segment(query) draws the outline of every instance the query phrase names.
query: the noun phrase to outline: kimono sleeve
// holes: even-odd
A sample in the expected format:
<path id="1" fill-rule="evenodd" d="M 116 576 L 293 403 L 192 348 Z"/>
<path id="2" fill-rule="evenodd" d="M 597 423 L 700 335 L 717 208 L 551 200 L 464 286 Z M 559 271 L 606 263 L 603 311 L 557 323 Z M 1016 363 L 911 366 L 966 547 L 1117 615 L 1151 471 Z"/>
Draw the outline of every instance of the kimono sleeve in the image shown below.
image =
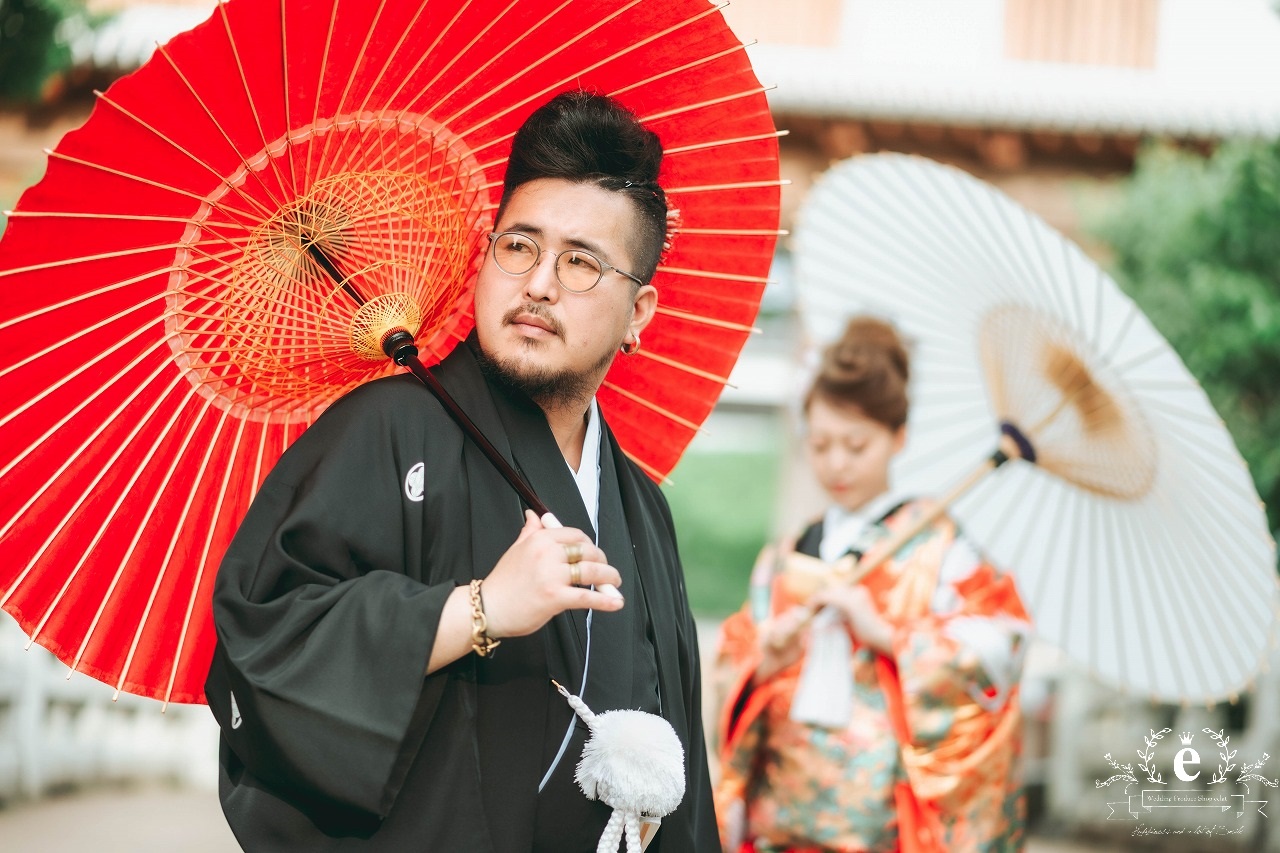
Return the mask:
<path id="1" fill-rule="evenodd" d="M 928 709 L 953 709 L 973 703 L 986 712 L 998 712 L 1006 704 L 1020 677 L 1021 667 L 1030 633 L 1030 624 L 1011 578 L 985 563 L 964 539 L 955 539 L 947 553 L 940 571 L 940 583 L 929 616 L 896 632 L 894 655 L 906 702 L 915 704 L 922 720 Z M 915 735 L 926 740 L 943 737 L 950 726 L 945 712 L 936 718 L 937 726 L 927 725 Z"/>
<path id="2" fill-rule="evenodd" d="M 721 848 L 737 852 L 744 839 L 746 820 L 746 797 L 763 735 L 764 714 L 758 713 L 744 720 L 744 708 L 751 694 L 748 685 L 757 666 L 759 656 L 756 650 L 756 627 L 747 606 L 724 620 L 720 628 L 711 681 L 714 691 L 716 747 L 719 764 L 719 777 L 713 790 Z"/>
<path id="3" fill-rule="evenodd" d="M 897 631 L 893 649 L 905 735 L 902 758 L 916 796 L 939 805 L 948 814 L 964 813 L 983 796 L 983 786 L 1002 793 L 1012 777 L 1018 746 L 1019 717 L 1016 689 L 1030 626 L 1012 580 L 984 562 L 972 561 L 961 578 L 944 568 L 939 589 L 947 601 L 924 618 Z"/>
<path id="4" fill-rule="evenodd" d="M 212 599 L 218 644 L 205 692 L 227 745 L 251 775 L 294 799 L 338 805 L 383 818 L 390 810 L 444 684 L 424 677 L 444 603 L 454 585 L 452 580 L 428 586 L 405 572 L 422 555 L 410 544 L 422 534 L 407 529 L 402 467 L 395 458 L 396 435 L 391 415 L 375 405 L 335 407 L 310 428 L 278 464 L 250 508 L 219 570 Z"/>

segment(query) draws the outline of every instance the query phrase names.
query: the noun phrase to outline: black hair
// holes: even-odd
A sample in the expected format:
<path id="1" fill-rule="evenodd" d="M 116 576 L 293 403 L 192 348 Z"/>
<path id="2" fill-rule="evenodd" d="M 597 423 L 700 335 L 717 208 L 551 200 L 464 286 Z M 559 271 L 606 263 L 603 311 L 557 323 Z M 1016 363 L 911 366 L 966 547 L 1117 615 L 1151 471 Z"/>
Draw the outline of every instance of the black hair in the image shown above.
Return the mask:
<path id="1" fill-rule="evenodd" d="M 525 183 L 542 178 L 557 178 L 579 183 L 591 183 L 609 191 L 625 193 L 637 212 L 641 230 L 633 242 L 636 269 L 627 271 L 648 283 L 658 266 L 666 233 L 667 202 L 664 193 L 657 181 L 664 152 L 657 134 L 645 128 L 631 111 L 607 96 L 581 91 L 564 91 L 533 112 L 515 134 L 503 186 L 503 194 L 497 214 L 499 220 L 513 192 Z"/>

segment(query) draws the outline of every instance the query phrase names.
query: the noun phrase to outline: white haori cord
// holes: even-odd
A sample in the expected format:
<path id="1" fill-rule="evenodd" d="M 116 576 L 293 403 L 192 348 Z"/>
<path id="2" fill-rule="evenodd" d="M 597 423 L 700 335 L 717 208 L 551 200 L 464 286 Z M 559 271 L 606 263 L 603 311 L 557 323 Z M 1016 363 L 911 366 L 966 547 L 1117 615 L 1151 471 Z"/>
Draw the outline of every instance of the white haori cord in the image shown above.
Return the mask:
<path id="1" fill-rule="evenodd" d="M 641 821 L 665 817 L 678 807 L 685 793 L 684 748 L 669 722 L 661 716 L 635 710 L 617 710 L 594 714 L 581 699 L 553 680 L 553 684 L 591 731 L 575 773 L 575 779 L 587 798 L 601 801 L 614 809 L 597 846 L 597 853 L 616 853 L 625 836 L 627 853 L 641 853 L 642 849 Z"/>
<path id="2" fill-rule="evenodd" d="M 853 649 L 849 635 L 837 610 L 829 606 L 821 609 L 812 621 L 809 646 L 789 714 L 791 720 L 835 730 L 843 729 L 849 725 L 854 703 L 852 672 Z"/>

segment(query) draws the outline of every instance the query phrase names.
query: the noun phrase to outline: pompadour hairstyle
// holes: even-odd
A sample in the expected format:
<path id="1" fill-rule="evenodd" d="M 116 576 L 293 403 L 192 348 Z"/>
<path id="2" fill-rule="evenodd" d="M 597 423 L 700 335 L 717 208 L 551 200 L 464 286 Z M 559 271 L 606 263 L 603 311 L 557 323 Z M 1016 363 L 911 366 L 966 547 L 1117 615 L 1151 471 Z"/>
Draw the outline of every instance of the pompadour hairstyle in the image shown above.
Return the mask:
<path id="1" fill-rule="evenodd" d="M 558 178 L 577 183 L 592 183 L 604 189 L 625 194 L 631 200 L 641 227 L 633 241 L 636 269 L 629 271 L 645 282 L 650 281 L 659 262 L 666 233 L 667 206 L 665 194 L 657 182 L 663 155 L 662 145 L 657 135 L 643 126 L 631 111 L 607 96 L 581 91 L 567 91 L 558 95 L 532 113 L 516 133 L 504 180 L 502 199 L 496 216 L 500 219 L 513 192 L 524 184 L 542 178 Z"/>

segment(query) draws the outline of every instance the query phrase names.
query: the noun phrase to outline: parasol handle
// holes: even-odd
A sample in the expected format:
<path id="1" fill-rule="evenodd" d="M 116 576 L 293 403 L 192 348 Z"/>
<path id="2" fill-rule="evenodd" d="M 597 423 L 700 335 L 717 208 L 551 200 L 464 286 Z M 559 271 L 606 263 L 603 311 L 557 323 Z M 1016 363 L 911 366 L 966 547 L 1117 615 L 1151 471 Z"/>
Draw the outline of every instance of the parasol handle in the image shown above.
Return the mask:
<path id="1" fill-rule="evenodd" d="M 382 343 L 383 350 L 396 364 L 406 367 L 437 397 L 448 413 L 475 443 L 486 457 L 519 495 L 526 505 L 536 513 L 540 518 L 550 512 L 549 508 L 541 501 L 531 487 L 490 441 L 430 371 L 421 362 L 411 333 L 402 329 L 396 329 L 386 335 Z"/>
<path id="2" fill-rule="evenodd" d="M 909 542 L 943 516 L 956 501 L 983 480 L 987 475 L 1012 458 L 1023 458 L 1034 463 L 1035 456 L 1034 449 L 1024 435 L 1011 424 L 1003 424 L 998 449 L 978 465 L 930 510 L 914 522 L 895 533 L 888 539 L 868 551 L 849 572 L 838 576 L 835 582 L 851 586 L 858 583 L 872 571 L 889 560 Z M 783 649 L 798 632 L 804 629 L 817 613 L 817 608 L 805 604 L 805 613 L 792 631 L 774 638 L 771 644 L 774 649 Z"/>
<path id="3" fill-rule="evenodd" d="M 439 400 L 450 415 L 476 444 L 486 457 L 516 491 L 527 506 L 535 512 L 547 528 L 558 528 L 563 526 L 522 477 L 490 441 L 430 371 L 421 363 L 412 334 L 403 329 L 395 329 L 384 336 L 382 343 L 383 350 L 395 363 L 408 368 Z M 601 583 L 594 587 L 599 591 L 617 596 L 621 596 L 615 586 Z"/>

